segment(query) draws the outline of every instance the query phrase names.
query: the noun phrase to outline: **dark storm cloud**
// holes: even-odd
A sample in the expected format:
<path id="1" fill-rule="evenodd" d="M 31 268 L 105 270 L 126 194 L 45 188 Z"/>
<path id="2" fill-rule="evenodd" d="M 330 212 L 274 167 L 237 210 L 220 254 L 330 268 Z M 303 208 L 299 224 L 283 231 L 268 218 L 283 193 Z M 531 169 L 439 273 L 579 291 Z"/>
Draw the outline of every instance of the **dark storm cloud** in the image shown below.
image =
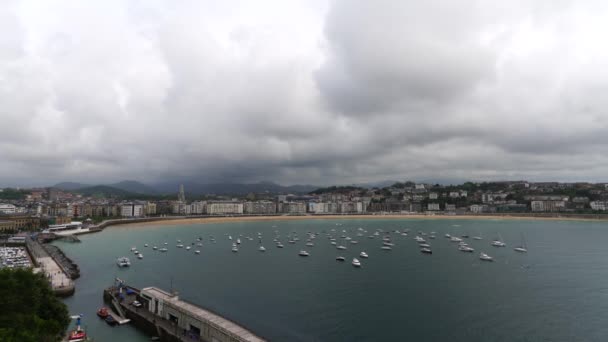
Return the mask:
<path id="1" fill-rule="evenodd" d="M 177 177 L 209 182 L 274 180 L 285 183 L 350 183 L 386 179 L 498 179 L 509 178 L 602 180 L 608 171 L 607 138 L 608 51 L 603 43 L 608 11 L 604 2 L 540 1 L 516 1 L 505 3 L 427 1 L 291 0 L 204 2 L 196 1 L 80 2 L 58 1 L 9 1 L 0 8 L 0 184 L 46 184 L 63 180 L 102 182 L 129 179 L 153 181 Z"/>

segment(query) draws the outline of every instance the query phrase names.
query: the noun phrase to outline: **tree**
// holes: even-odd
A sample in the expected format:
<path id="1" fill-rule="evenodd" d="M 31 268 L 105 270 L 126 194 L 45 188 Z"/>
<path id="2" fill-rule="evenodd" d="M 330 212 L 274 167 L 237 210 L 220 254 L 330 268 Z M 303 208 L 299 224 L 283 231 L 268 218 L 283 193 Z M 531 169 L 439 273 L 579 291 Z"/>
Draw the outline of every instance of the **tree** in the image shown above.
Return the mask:
<path id="1" fill-rule="evenodd" d="M 29 269 L 0 269 L 0 341 L 11 342 L 30 342 L 52 342 L 61 340 L 67 328 L 70 321 L 67 308 L 54 294 L 50 286 L 42 273 L 35 274 Z"/>

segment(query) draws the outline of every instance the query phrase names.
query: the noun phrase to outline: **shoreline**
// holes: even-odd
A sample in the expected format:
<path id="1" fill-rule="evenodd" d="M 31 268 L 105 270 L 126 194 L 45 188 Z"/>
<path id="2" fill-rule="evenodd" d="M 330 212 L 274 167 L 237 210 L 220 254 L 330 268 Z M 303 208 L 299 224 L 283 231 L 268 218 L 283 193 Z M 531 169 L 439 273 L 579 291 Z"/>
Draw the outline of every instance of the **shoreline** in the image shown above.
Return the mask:
<path id="1" fill-rule="evenodd" d="M 437 215 L 409 214 L 388 214 L 384 215 L 318 215 L 254 216 L 231 216 L 209 217 L 177 218 L 163 218 L 141 222 L 133 221 L 116 223 L 112 225 L 125 225 L 145 227 L 159 225 L 184 225 L 238 222 L 277 221 L 314 220 L 368 220 L 372 219 L 380 220 L 384 219 L 393 220 L 519 220 L 523 221 L 527 220 L 536 221 L 574 221 L 597 222 L 608 221 L 608 214 L 605 218 L 596 214 L 597 218 L 585 217 L 559 216 L 541 216 L 509 215 Z"/>

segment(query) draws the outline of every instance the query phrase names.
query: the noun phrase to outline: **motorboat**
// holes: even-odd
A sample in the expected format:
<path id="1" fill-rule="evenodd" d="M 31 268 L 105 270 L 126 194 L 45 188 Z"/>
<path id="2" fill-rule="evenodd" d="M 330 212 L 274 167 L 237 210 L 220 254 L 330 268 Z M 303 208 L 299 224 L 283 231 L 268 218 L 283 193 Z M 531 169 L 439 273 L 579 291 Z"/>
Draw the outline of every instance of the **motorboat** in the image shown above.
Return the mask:
<path id="1" fill-rule="evenodd" d="M 358 241 L 355 240 L 351 240 L 350 243 L 353 244 L 358 244 Z"/>
<path id="2" fill-rule="evenodd" d="M 480 236 L 474 236 L 473 239 L 476 240 L 482 240 L 482 237 Z"/>
<path id="3" fill-rule="evenodd" d="M 108 308 L 104 307 L 101 307 L 97 312 L 97 314 L 99 317 L 104 319 L 109 315 Z"/>
<path id="4" fill-rule="evenodd" d="M 82 342 L 87 341 L 89 340 L 85 331 L 81 326 L 81 315 L 77 315 L 79 316 L 71 316 L 72 319 L 76 319 L 77 321 L 76 325 L 76 329 L 72 330 L 68 335 L 67 341 L 70 342 Z"/>
<path id="5" fill-rule="evenodd" d="M 336 248 L 340 250 L 343 250 L 348 249 L 346 247 L 342 245 L 338 245 Z"/>
<path id="6" fill-rule="evenodd" d="M 232 252 L 238 252 L 238 247 L 232 247 Z"/>
<path id="7" fill-rule="evenodd" d="M 337 243 L 338 242 L 334 241 L 329 242 L 332 244 L 330 245 L 337 245 Z"/>
<path id="8" fill-rule="evenodd" d="M 458 250 L 463 252 L 467 252 L 471 253 L 474 252 L 474 249 L 471 247 L 463 245 L 459 246 Z"/>
<path id="9" fill-rule="evenodd" d="M 451 235 L 449 234 L 445 234 L 446 239 L 447 238 L 451 238 Z"/>
<path id="10" fill-rule="evenodd" d="M 453 236 L 451 237 L 450 238 L 450 242 L 460 242 L 464 241 L 462 239 L 458 237 Z"/>
<path id="11" fill-rule="evenodd" d="M 361 267 L 361 263 L 360 262 L 357 258 L 353 258 L 352 263 L 353 266 L 356 267 Z"/>
<path id="12" fill-rule="evenodd" d="M 305 244 L 307 245 L 305 246 L 313 247 L 314 245 L 314 243 L 313 242 L 309 242 Z"/>
<path id="13" fill-rule="evenodd" d="M 295 244 L 295 240 L 288 240 L 288 243 L 293 244 Z"/>
<path id="14" fill-rule="evenodd" d="M 146 242 L 146 244 L 144 244 L 144 247 L 148 247 L 149 246 Z"/>
<path id="15" fill-rule="evenodd" d="M 132 252 L 137 250 L 137 248 L 133 246 L 133 248 L 132 246 L 130 250 L 132 251 Z"/>
<path id="16" fill-rule="evenodd" d="M 192 247 L 188 246 L 187 245 L 186 250 L 190 250 L 191 248 Z"/>
<path id="17" fill-rule="evenodd" d="M 263 246 L 261 246 L 258 248 L 260 252 L 265 252 L 266 250 L 267 249 Z"/>
<path id="18" fill-rule="evenodd" d="M 157 250 L 159 248 L 157 246 L 153 246 L 153 250 Z"/>
<path id="19" fill-rule="evenodd" d="M 383 242 L 383 245 L 386 246 L 394 246 L 394 243 L 388 242 Z"/>
<path id="20" fill-rule="evenodd" d="M 425 248 L 430 248 L 431 246 L 429 244 L 423 243 L 418 245 L 420 246 L 418 247 Z"/>
<path id="21" fill-rule="evenodd" d="M 310 255 L 307 251 L 303 250 L 302 249 L 299 253 L 299 256 L 306 256 L 306 257 Z"/>
<path id="22" fill-rule="evenodd" d="M 367 253 L 363 251 L 360 253 L 360 257 L 363 258 L 367 258 L 369 257 Z"/>
<path id="23" fill-rule="evenodd" d="M 131 264 L 129 258 L 125 257 L 121 257 L 117 259 L 117 265 L 120 267 L 129 267 Z"/>
<path id="24" fill-rule="evenodd" d="M 111 326 L 114 326 L 119 323 L 115 320 L 113 316 L 110 315 L 106 317 L 105 320 L 106 323 Z"/>
<path id="25" fill-rule="evenodd" d="M 182 244 L 177 244 L 176 247 L 178 248 L 182 248 L 185 246 Z"/>
<path id="26" fill-rule="evenodd" d="M 143 255 L 144 254 L 140 253 L 137 255 L 138 259 L 143 259 Z"/>
<path id="27" fill-rule="evenodd" d="M 382 246 L 381 249 L 386 250 L 390 250 L 393 248 L 390 246 Z"/>
<path id="28" fill-rule="evenodd" d="M 284 248 L 284 245 L 282 243 L 278 242 L 276 245 L 277 248 Z"/>
<path id="29" fill-rule="evenodd" d="M 133 251 L 135 255 L 139 254 L 139 252 L 140 251 L 137 250 Z"/>
<path id="30" fill-rule="evenodd" d="M 158 250 L 161 252 L 167 252 L 168 250 L 168 249 L 164 247 Z"/>
<path id="31" fill-rule="evenodd" d="M 236 242 L 237 244 L 241 244 L 241 242 L 240 238 L 237 238 Z"/>
<path id="32" fill-rule="evenodd" d="M 196 254 L 200 254 L 200 250 L 196 250 L 195 253 Z"/>
<path id="33" fill-rule="evenodd" d="M 479 258 L 483 261 L 492 261 L 494 260 L 493 257 L 490 256 L 485 253 L 481 252 L 479 256 Z"/>
<path id="34" fill-rule="evenodd" d="M 339 256 L 335 258 L 337 259 L 335 260 L 340 261 L 345 261 L 345 258 L 343 256 Z"/>
<path id="35" fill-rule="evenodd" d="M 429 248 L 421 248 L 420 251 L 422 253 L 428 254 L 432 254 L 432 250 Z"/>

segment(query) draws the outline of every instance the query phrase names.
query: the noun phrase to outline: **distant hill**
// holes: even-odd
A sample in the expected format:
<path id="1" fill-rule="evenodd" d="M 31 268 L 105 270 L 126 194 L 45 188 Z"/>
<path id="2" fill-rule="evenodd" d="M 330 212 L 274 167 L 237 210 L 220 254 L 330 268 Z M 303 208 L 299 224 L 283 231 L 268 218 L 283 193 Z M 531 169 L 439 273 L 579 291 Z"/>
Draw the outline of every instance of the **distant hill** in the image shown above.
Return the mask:
<path id="1" fill-rule="evenodd" d="M 112 184 L 107 185 L 109 186 L 118 189 L 133 193 L 151 195 L 156 195 L 160 192 L 156 189 L 143 183 L 131 180 L 127 180 Z"/>
<path id="2" fill-rule="evenodd" d="M 185 182 L 181 183 L 176 182 L 156 184 L 153 188 L 162 193 L 173 193 L 177 194 L 179 188 L 179 184 L 184 184 L 186 194 L 201 195 L 205 194 L 228 195 L 244 195 L 250 193 L 296 193 L 303 194 L 314 190 L 319 187 L 308 185 L 301 185 L 283 186 L 269 182 L 263 182 L 250 184 L 232 183 L 202 184 L 194 182 Z"/>
<path id="3" fill-rule="evenodd" d="M 138 195 L 127 191 L 109 186 L 103 185 L 96 185 L 98 186 L 93 186 L 81 188 L 80 189 L 72 190 L 73 192 L 81 194 L 84 196 L 112 198 L 127 198 Z"/>
<path id="4" fill-rule="evenodd" d="M 51 187 L 55 188 L 70 191 L 79 189 L 92 186 L 90 184 L 86 184 L 74 182 L 61 182 Z"/>

